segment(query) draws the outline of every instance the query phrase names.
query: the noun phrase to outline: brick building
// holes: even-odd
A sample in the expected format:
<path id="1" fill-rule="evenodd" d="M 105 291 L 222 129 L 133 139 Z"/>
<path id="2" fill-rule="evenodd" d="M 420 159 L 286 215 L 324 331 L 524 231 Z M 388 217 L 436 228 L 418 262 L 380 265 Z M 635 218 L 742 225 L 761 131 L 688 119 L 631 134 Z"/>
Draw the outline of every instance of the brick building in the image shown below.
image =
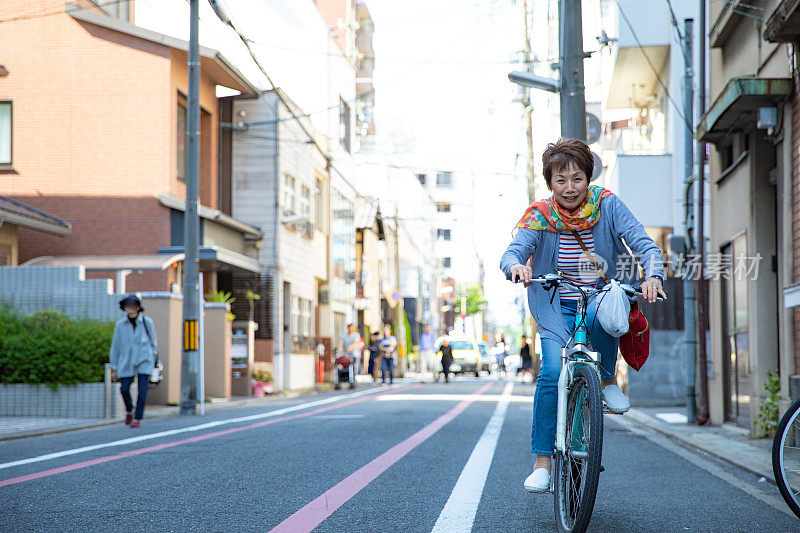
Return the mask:
<path id="1" fill-rule="evenodd" d="M 72 230 L 68 236 L 53 236 L 19 228 L 19 263 L 46 256 L 59 256 L 60 264 L 79 263 L 88 255 L 114 256 L 107 263 L 116 270 L 126 270 L 126 257 L 135 254 L 140 262 L 161 266 L 155 270 L 133 269 L 127 280 L 127 290 L 168 290 L 181 281 L 180 260 L 163 266 L 162 255 L 182 253 L 186 165 L 184 144 L 187 84 L 187 42 L 134 26 L 132 2 L 124 4 L 124 9 L 105 9 L 85 0 L 78 6 L 55 0 L 1 2 L 0 19 L 6 20 L 0 33 L 0 61 L 6 74 L 0 78 L 0 103 L 5 117 L 0 124 L 6 157 L 0 165 L 0 191 L 24 203 L 71 222 Z M 218 274 L 237 270 L 255 272 L 260 269 L 254 246 L 262 237 L 261 230 L 230 217 L 230 172 L 219 172 L 218 145 L 220 129 L 218 85 L 246 94 L 256 94 L 257 89 L 214 49 L 201 48 L 201 160 L 200 164 L 201 270 L 205 272 L 206 291 L 218 288 Z M 115 278 L 114 271 L 92 271 L 91 276 Z"/>

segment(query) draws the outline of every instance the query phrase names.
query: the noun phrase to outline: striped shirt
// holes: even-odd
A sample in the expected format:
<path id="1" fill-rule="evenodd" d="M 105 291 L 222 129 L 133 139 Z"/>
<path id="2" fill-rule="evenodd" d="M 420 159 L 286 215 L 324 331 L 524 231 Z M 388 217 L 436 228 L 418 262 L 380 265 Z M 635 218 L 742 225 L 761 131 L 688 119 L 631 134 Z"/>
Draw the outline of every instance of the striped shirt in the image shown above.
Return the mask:
<path id="1" fill-rule="evenodd" d="M 598 276 L 595 268 L 586 256 L 577 240 L 572 233 L 559 233 L 559 250 L 557 266 L 563 277 L 577 285 L 589 287 L 596 285 Z M 564 286 L 559 287 L 561 300 L 576 301 L 580 301 L 580 294 L 575 290 Z M 594 241 L 591 229 L 578 231 L 580 236 L 588 250 L 592 253 L 594 252 Z"/>

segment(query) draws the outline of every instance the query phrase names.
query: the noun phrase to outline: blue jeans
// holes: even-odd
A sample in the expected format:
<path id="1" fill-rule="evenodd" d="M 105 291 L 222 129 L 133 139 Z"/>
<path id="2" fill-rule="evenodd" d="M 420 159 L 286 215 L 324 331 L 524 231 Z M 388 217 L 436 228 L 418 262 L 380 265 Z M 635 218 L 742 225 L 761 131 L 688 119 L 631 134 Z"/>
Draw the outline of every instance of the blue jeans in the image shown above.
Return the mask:
<path id="1" fill-rule="evenodd" d="M 381 364 L 382 382 L 385 383 L 387 374 L 388 372 L 390 383 L 393 383 L 393 374 L 394 362 L 393 358 L 389 358 L 381 357 Z"/>
<path id="2" fill-rule="evenodd" d="M 143 416 L 149 384 L 149 375 L 139 373 L 137 379 L 138 393 L 134 417 L 137 420 L 141 420 Z M 120 377 L 121 386 L 120 390 L 125 406 L 126 412 L 130 412 L 134 409 L 130 392 L 130 387 L 135 377 Z"/>
<path id="3" fill-rule="evenodd" d="M 548 339 L 541 339 L 542 361 L 534 396 L 532 436 L 532 454 L 553 456 L 556 429 L 558 382 L 561 370 L 561 351 L 563 347 L 559 341 Z M 585 321 L 587 326 L 589 341 L 593 350 L 600 353 L 601 361 L 600 368 L 602 380 L 613 380 L 617 357 L 618 339 L 606 333 L 595 316 L 596 304 L 591 299 Z M 561 310 L 570 329 L 570 333 L 574 331 L 575 316 L 577 303 L 562 299 Z"/>

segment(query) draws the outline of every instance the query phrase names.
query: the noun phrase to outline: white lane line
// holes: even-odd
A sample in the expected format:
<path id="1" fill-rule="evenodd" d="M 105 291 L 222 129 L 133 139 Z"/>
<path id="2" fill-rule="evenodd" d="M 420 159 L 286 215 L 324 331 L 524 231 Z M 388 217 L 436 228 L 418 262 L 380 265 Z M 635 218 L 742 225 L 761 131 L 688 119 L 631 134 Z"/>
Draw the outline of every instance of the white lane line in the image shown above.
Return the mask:
<path id="1" fill-rule="evenodd" d="M 434 533 L 471 532 L 496 447 L 504 422 L 514 384 L 510 382 L 505 386 L 490 420 L 472 452 L 455 486 L 432 531 Z"/>
<path id="2" fill-rule="evenodd" d="M 379 397 L 375 400 L 382 402 L 405 401 L 426 401 L 459 402 L 468 399 L 474 402 L 489 402 L 494 403 L 501 399 L 501 395 L 482 395 L 476 399 L 471 398 L 470 394 L 408 394 L 400 393 Z M 532 396 L 513 395 L 508 397 L 508 402 L 513 403 L 519 403 L 532 404 Z"/>
<path id="3" fill-rule="evenodd" d="M 349 415 L 345 414 L 340 415 L 319 415 L 311 417 L 313 419 L 325 419 L 329 420 L 348 419 L 361 419 L 365 418 L 365 415 L 351 414 Z"/>
<path id="4" fill-rule="evenodd" d="M 45 461 L 105 448 L 121 446 L 183 433 L 199 431 L 225 425 L 274 417 L 319 406 L 348 400 L 362 396 L 387 391 L 386 387 L 368 390 L 332 397 L 258 414 L 229 419 L 225 419 L 192 426 L 134 437 L 66 450 L 0 464 L 0 470 L 17 466 Z M 396 388 L 404 388 L 410 385 L 404 385 Z"/>
<path id="5" fill-rule="evenodd" d="M 774 508 L 785 513 L 791 517 L 795 517 L 794 513 L 786 506 L 784 501 L 779 497 L 766 494 L 726 471 L 716 464 L 665 437 L 650 430 L 644 430 L 634 423 L 620 416 L 605 417 L 636 435 L 645 437 L 652 442 L 690 462 L 723 481 Z"/>

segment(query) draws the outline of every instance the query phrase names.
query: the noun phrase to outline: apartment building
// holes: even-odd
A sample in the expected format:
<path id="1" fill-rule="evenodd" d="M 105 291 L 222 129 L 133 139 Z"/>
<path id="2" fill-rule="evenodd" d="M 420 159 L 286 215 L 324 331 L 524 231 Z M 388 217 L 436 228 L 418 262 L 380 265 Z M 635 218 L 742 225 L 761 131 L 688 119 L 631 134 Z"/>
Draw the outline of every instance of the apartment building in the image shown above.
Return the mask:
<path id="1" fill-rule="evenodd" d="M 754 5 L 738 2 L 710 3 L 709 31 L 711 87 L 709 107 L 697 126 L 697 138 L 711 145 L 711 175 L 712 225 L 709 251 L 720 256 L 722 276 L 711 284 L 711 344 L 712 364 L 709 373 L 711 420 L 717 423 L 728 421 L 759 433 L 757 414 L 767 392 L 763 388 L 770 372 L 780 372 L 783 407 L 800 393 L 797 382 L 800 317 L 797 310 L 797 283 L 800 279 L 798 247 L 798 141 L 800 137 L 798 115 L 797 56 L 793 45 L 798 37 L 796 3 L 773 0 Z"/>

